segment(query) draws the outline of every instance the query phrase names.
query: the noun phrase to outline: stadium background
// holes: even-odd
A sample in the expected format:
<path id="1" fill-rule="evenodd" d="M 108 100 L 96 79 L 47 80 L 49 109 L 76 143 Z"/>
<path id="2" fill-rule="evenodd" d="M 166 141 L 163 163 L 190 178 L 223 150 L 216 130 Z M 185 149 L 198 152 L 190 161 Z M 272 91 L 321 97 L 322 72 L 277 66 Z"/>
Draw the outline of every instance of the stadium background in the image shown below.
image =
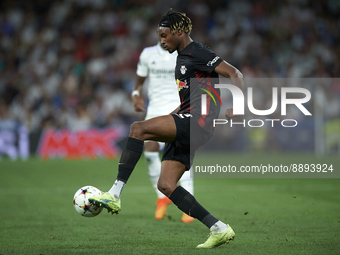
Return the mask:
<path id="1" fill-rule="evenodd" d="M 20 126 L 26 127 L 29 135 L 30 154 L 36 154 L 42 131 L 48 128 L 69 130 L 75 132 L 92 128 L 102 129 L 131 124 L 135 120 L 141 120 L 145 116 L 134 112 L 130 96 L 133 87 L 137 62 L 142 49 L 157 42 L 156 28 L 158 20 L 170 7 L 187 13 L 193 23 L 192 38 L 209 46 L 221 57 L 240 69 L 246 78 L 334 78 L 340 75 L 339 16 L 340 5 L 338 1 L 241 1 L 160 1 L 107 1 L 103 0 L 89 1 L 2 1 L 0 16 L 0 132 L 0 146 L 6 156 L 15 157 L 15 153 L 7 152 L 6 145 L 15 143 L 18 155 L 27 155 L 19 149 Z M 318 122 L 307 120 L 284 136 L 279 128 L 268 129 L 231 129 L 225 134 L 226 150 L 247 151 L 310 151 L 323 154 L 340 152 L 340 83 L 333 81 L 332 85 L 320 87 L 318 91 L 312 91 L 312 100 L 309 108 L 314 108 L 315 94 L 321 94 L 322 105 Z M 264 109 L 271 101 L 270 90 L 265 85 L 257 88 L 255 98 Z M 18 135 L 11 140 L 5 131 L 14 131 Z M 296 142 L 291 144 L 289 137 Z M 319 148 L 314 147 L 317 141 Z M 316 125 L 323 127 L 316 129 Z"/>

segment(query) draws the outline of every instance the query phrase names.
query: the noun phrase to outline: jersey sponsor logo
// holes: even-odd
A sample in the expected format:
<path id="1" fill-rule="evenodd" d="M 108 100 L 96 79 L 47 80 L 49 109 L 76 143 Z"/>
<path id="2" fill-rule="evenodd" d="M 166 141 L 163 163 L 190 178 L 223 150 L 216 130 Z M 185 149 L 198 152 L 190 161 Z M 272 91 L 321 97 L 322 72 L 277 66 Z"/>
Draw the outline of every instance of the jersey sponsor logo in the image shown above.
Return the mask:
<path id="1" fill-rule="evenodd" d="M 160 74 L 173 75 L 175 71 L 174 69 L 160 69 L 152 68 L 151 70 L 150 68 L 150 73 L 153 74 Z"/>
<path id="2" fill-rule="evenodd" d="M 213 66 L 220 57 L 218 56 L 215 57 L 215 58 L 207 63 L 207 66 Z"/>
<path id="3" fill-rule="evenodd" d="M 180 69 L 182 75 L 184 75 L 186 73 L 187 69 L 183 64 Z"/>
<path id="4" fill-rule="evenodd" d="M 181 89 L 188 88 L 190 87 L 188 86 L 186 80 L 183 82 L 178 79 L 175 81 L 177 82 L 178 90 L 179 92 Z"/>

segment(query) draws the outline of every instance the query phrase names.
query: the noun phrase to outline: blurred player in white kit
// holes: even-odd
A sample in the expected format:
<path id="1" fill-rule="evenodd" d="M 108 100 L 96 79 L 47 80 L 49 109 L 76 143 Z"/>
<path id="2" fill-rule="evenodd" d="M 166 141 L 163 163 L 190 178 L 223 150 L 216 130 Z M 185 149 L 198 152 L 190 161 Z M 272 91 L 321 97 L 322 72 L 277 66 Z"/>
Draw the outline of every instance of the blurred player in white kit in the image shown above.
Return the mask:
<path id="1" fill-rule="evenodd" d="M 136 112 L 145 112 L 145 103 L 142 96 L 143 86 L 148 77 L 148 96 L 149 102 L 145 119 L 148 119 L 163 115 L 169 114 L 180 105 L 180 101 L 175 76 L 175 70 L 177 55 L 177 51 L 171 54 L 162 48 L 159 42 L 155 46 L 147 47 L 141 53 L 136 73 L 137 74 L 134 89 L 132 93 L 132 98 Z M 144 146 L 144 154 L 147 164 L 149 176 L 153 186 L 157 194 L 158 198 L 156 202 L 157 206 L 155 213 L 155 217 L 158 221 L 166 215 L 167 207 L 173 202 L 157 189 L 157 184 L 161 169 L 161 163 L 159 155 L 159 151 L 163 149 L 164 143 L 152 141 L 145 141 Z M 184 173 L 180 180 L 180 185 L 193 195 L 193 180 L 190 176 L 191 169 Z M 181 220 L 186 223 L 192 223 L 194 218 L 184 213 Z"/>

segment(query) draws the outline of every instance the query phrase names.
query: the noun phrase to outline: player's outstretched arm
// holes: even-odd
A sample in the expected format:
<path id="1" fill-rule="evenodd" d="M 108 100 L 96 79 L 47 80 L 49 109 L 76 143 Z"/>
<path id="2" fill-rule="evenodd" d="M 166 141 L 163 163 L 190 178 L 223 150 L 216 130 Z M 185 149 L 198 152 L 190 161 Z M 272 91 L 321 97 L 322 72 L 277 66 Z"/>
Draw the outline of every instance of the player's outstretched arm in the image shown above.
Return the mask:
<path id="1" fill-rule="evenodd" d="M 215 68 L 215 72 L 227 78 L 230 78 L 233 85 L 239 87 L 242 91 L 244 87 L 244 82 L 242 73 L 236 68 L 225 61 L 223 61 Z M 233 118 L 237 116 L 233 114 L 233 108 L 228 108 L 225 114 L 225 115 L 229 121 L 232 117 Z"/>
<path id="2" fill-rule="evenodd" d="M 143 112 L 145 111 L 145 107 L 144 100 L 140 95 L 143 87 L 143 85 L 146 79 L 146 77 L 137 76 L 135 81 L 134 90 L 132 93 L 132 100 L 134 104 L 135 111 L 139 112 Z"/>
<path id="3" fill-rule="evenodd" d="M 244 87 L 244 85 L 243 74 L 236 68 L 230 64 L 225 61 L 223 61 L 215 68 L 215 72 L 227 78 L 230 78 L 233 85 L 235 85 L 241 89 L 242 91 Z"/>

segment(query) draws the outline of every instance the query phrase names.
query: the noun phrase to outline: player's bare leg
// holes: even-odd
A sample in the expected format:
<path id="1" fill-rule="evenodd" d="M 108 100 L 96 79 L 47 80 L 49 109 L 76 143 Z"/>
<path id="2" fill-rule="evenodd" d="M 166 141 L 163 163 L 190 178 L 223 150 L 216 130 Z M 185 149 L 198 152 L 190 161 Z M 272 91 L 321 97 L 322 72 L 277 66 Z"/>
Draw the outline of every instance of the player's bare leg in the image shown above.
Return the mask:
<path id="1" fill-rule="evenodd" d="M 143 141 L 148 140 L 164 142 L 170 143 L 175 139 L 176 135 L 176 131 L 177 131 L 174 119 L 171 115 L 164 115 L 166 116 L 161 116 L 150 119 L 143 121 L 135 122 L 130 126 L 130 130 L 129 137 L 137 139 Z"/>
<path id="2" fill-rule="evenodd" d="M 157 208 L 155 214 L 155 218 L 159 220 L 163 218 L 166 214 L 167 207 L 171 204 L 171 200 L 167 197 L 165 196 L 157 189 L 157 193 L 158 197 L 156 204 L 157 204 Z M 184 171 L 182 175 L 182 177 L 180 177 L 180 182 L 181 186 L 193 195 L 193 180 L 190 176 L 190 172 L 188 171 Z M 159 158 L 159 154 L 158 152 L 154 152 L 154 157 L 156 157 L 155 161 L 158 160 L 159 162 L 159 169 L 153 169 L 152 174 L 153 172 L 152 178 L 150 174 L 150 168 L 149 171 L 150 179 L 154 185 L 156 180 L 156 189 L 157 187 L 157 182 L 159 178 L 161 169 L 160 165 L 161 165 Z M 186 223 L 190 223 L 194 221 L 194 218 L 190 216 L 185 213 L 183 213 L 181 220 L 182 222 Z M 165 177 L 166 180 L 170 180 L 174 175 L 170 174 L 170 176 L 169 177 Z M 146 148 L 146 145 L 149 145 L 149 141 L 148 143 L 145 143 L 145 150 L 149 149 L 150 151 L 151 147 Z M 152 157 L 150 157 L 146 160 L 152 161 Z M 164 161 L 163 166 L 168 162 Z M 155 178 L 156 173 L 158 173 L 157 177 Z M 150 144 L 152 143 L 156 143 L 154 142 L 150 142 Z M 151 156 L 152 154 L 148 154 L 148 156 L 150 155 Z M 162 194 L 162 196 L 158 195 Z M 163 183 L 162 179 L 161 182 Z"/>
<path id="3" fill-rule="evenodd" d="M 160 177 L 158 183 L 158 188 L 162 193 L 168 197 L 170 197 L 173 192 L 178 186 L 178 182 L 181 177 L 185 171 L 186 169 L 185 165 L 179 161 L 173 160 L 164 160 L 163 162 L 162 160 L 162 165 Z"/>
<path id="4" fill-rule="evenodd" d="M 144 155 L 148 169 L 149 178 L 154 188 L 157 195 L 157 199 L 156 203 L 157 207 L 155 213 L 155 218 L 158 220 L 162 219 L 166 214 L 168 206 L 172 203 L 170 199 L 163 194 L 157 187 L 157 183 L 160 175 L 161 169 L 161 163 L 159 155 L 160 146 L 159 142 L 151 141 L 145 141 L 144 146 Z M 181 186 L 192 194 L 193 194 L 193 178 L 191 178 L 189 171 L 185 171 L 179 181 L 180 181 Z M 190 216 L 185 213 L 184 212 L 180 220 L 185 223 L 189 223 L 193 222 L 194 218 Z"/>

